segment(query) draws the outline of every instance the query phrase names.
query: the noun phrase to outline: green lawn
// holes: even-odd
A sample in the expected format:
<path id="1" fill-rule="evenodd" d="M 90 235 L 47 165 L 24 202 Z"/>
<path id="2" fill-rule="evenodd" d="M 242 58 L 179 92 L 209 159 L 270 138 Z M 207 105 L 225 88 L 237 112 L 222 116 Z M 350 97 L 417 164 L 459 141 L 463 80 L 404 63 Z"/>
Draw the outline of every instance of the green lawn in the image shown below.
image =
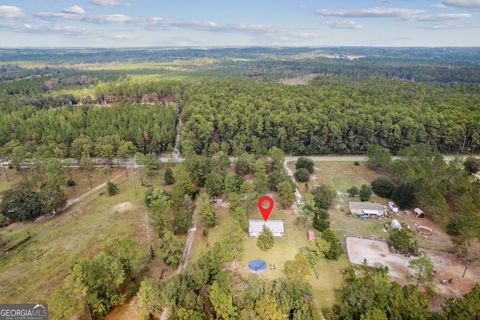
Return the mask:
<path id="1" fill-rule="evenodd" d="M 22 178 L 21 176 L 16 170 L 12 169 L 6 169 L 8 177 L 8 181 L 3 168 L 0 168 L 0 192 L 2 192 L 8 189 L 14 184 L 19 182 Z"/>
<path id="2" fill-rule="evenodd" d="M 307 232 L 308 229 L 301 226 L 295 226 L 294 222 L 296 217 L 292 210 L 281 210 L 275 207 L 270 216 L 270 219 L 282 219 L 285 223 L 285 237 L 275 237 L 275 243 L 273 248 L 265 252 L 260 250 L 256 244 L 257 238 L 249 237 L 245 231 L 244 244 L 244 251 L 242 256 L 237 265 L 239 273 L 245 278 L 253 275 L 248 271 L 247 264 L 251 259 L 260 258 L 264 259 L 268 264 L 274 264 L 277 269 L 269 269 L 257 275 L 259 278 L 264 279 L 272 280 L 283 276 L 283 270 L 285 262 L 289 260 L 293 260 L 300 248 L 308 245 Z M 331 306 L 337 301 L 336 296 L 337 292 L 343 283 L 343 278 L 342 271 L 348 264 L 347 257 L 343 256 L 337 261 L 330 261 L 323 258 L 315 268 L 319 277 L 318 280 L 314 273 L 306 278 L 312 285 L 315 306 L 319 309 L 323 307 Z M 191 255 L 189 260 L 194 260 L 198 258 L 203 250 L 209 245 L 217 241 L 223 232 L 225 225 L 232 221 L 228 213 L 228 203 L 218 201 L 216 206 L 217 208 L 217 226 L 208 230 L 208 237 L 204 237 L 202 234 L 203 227 L 201 221 L 197 224 L 198 228 L 196 233 Z M 255 211 L 250 214 L 250 219 L 260 219 L 262 218 L 259 212 Z"/>
<path id="3" fill-rule="evenodd" d="M 2 231 L 6 239 L 14 241 L 25 238 L 29 232 L 33 238 L 25 243 L 0 257 L 0 300 L 4 303 L 18 303 L 28 301 L 32 301 L 36 303 L 46 302 L 49 296 L 62 282 L 74 262 L 82 258 L 91 258 L 109 241 L 113 238 L 129 235 L 136 240 L 141 250 L 146 252 L 147 248 L 144 196 L 146 188 L 140 185 L 140 179 L 136 177 L 136 193 L 133 183 L 132 174 L 128 178 L 124 176 L 118 181 L 120 190 L 119 194 L 111 197 L 103 190 L 88 197 L 53 219 L 40 222 L 28 223 L 15 223 Z M 128 202 L 132 207 L 124 211 L 115 206 Z M 161 171 L 158 176 L 154 178 L 154 185 L 160 185 L 163 176 Z M 150 231 L 155 239 L 154 230 Z M 150 274 L 156 270 L 147 270 Z"/>

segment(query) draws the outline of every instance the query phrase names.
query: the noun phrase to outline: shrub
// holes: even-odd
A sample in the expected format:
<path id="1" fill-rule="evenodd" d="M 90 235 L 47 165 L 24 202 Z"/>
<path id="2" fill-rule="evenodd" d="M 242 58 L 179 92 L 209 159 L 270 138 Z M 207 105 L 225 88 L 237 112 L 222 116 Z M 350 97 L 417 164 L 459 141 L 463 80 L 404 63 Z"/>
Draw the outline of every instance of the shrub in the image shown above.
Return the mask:
<path id="1" fill-rule="evenodd" d="M 183 234 L 187 233 L 190 227 L 192 219 L 192 215 L 189 211 L 184 209 L 180 209 L 175 215 L 173 225 L 175 235 L 176 234 Z"/>
<path id="2" fill-rule="evenodd" d="M 418 253 L 417 245 L 415 241 L 413 241 L 411 236 L 409 232 L 405 229 L 395 229 L 391 231 L 389 238 L 391 246 L 401 253 L 405 254 L 409 253 L 414 254 Z"/>
<path id="3" fill-rule="evenodd" d="M 361 165 L 360 164 L 359 161 L 354 161 L 354 165 L 357 166 Z"/>
<path id="4" fill-rule="evenodd" d="M 235 165 L 235 171 L 237 175 L 242 176 L 247 175 L 245 174 L 251 173 L 251 169 L 252 165 L 248 158 L 243 157 L 239 157 L 236 162 Z"/>
<path id="5" fill-rule="evenodd" d="M 369 186 L 364 184 L 365 185 L 362 185 L 359 191 L 360 200 L 363 201 L 368 201 L 370 199 L 371 195 L 371 190 Z"/>
<path id="6" fill-rule="evenodd" d="M 331 187 L 326 185 L 322 185 L 315 187 L 312 192 L 312 194 L 314 197 L 315 206 L 318 208 L 324 209 L 328 209 L 336 195 L 336 194 L 335 190 Z"/>
<path id="7" fill-rule="evenodd" d="M 20 221 L 32 220 L 43 214 L 42 209 L 42 205 L 39 193 L 37 192 L 32 184 L 26 182 L 22 182 L 1 193 L 2 200 L 0 203 L 0 212 L 7 218 L 13 219 Z"/>
<path id="8" fill-rule="evenodd" d="M 359 194 L 359 190 L 356 186 L 352 186 L 351 188 L 347 190 L 347 194 L 348 193 L 350 197 L 354 197 L 358 195 Z"/>
<path id="9" fill-rule="evenodd" d="M 313 173 L 314 169 L 314 164 L 312 160 L 308 158 L 303 157 L 299 157 L 296 162 L 296 170 L 302 169 L 302 168 L 307 170 L 309 173 Z"/>
<path id="10" fill-rule="evenodd" d="M 107 186 L 107 191 L 109 196 L 112 196 L 117 194 L 119 190 L 118 185 L 110 181 L 108 181 Z"/>
<path id="11" fill-rule="evenodd" d="M 461 224 L 461 220 L 457 217 L 451 217 L 448 222 L 446 226 L 446 230 L 448 234 L 452 236 L 456 236 L 460 235 Z"/>
<path id="12" fill-rule="evenodd" d="M 381 176 L 376 178 L 371 182 L 372 191 L 379 196 L 385 198 L 390 198 L 395 188 L 394 184 L 386 177 Z"/>
<path id="13" fill-rule="evenodd" d="M 314 217 L 313 218 L 313 227 L 319 231 L 323 231 L 329 228 L 330 224 L 330 222 L 328 222 L 328 215 L 327 210 L 323 209 L 321 209 L 316 212 Z"/>
<path id="14" fill-rule="evenodd" d="M 470 157 L 466 159 L 463 165 L 466 172 L 471 175 L 477 173 L 480 169 L 480 161 L 477 159 Z"/>
<path id="15" fill-rule="evenodd" d="M 343 250 L 339 239 L 337 235 L 330 229 L 327 229 L 323 231 L 321 235 L 323 239 L 327 241 L 330 245 L 330 246 L 329 250 L 324 253 L 326 258 L 330 260 L 337 260 L 340 255 L 342 254 Z"/>
<path id="16" fill-rule="evenodd" d="M 166 185 L 170 185 L 175 183 L 175 178 L 172 169 L 169 167 L 168 167 L 165 172 L 164 175 L 164 181 Z"/>
<path id="17" fill-rule="evenodd" d="M 308 170 L 304 168 L 299 168 L 301 169 L 297 169 L 294 175 L 296 180 L 299 182 L 307 182 L 309 179 L 310 174 Z"/>

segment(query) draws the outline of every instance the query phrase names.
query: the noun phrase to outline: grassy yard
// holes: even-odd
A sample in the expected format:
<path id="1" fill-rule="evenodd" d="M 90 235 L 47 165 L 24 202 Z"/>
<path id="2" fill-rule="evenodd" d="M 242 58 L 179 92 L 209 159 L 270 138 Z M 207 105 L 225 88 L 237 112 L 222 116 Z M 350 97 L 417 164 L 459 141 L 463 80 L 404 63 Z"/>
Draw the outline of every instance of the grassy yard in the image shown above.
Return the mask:
<path id="1" fill-rule="evenodd" d="M 251 259 L 260 258 L 264 260 L 269 264 L 275 265 L 276 269 L 268 269 L 262 273 L 255 275 L 262 279 L 274 280 L 283 276 L 283 270 L 285 262 L 294 259 L 300 248 L 308 245 L 307 233 L 307 229 L 302 226 L 296 226 L 294 222 L 296 217 L 292 210 L 283 210 L 275 207 L 271 214 L 269 219 L 280 219 L 284 221 L 285 233 L 284 237 L 276 237 L 274 247 L 266 252 L 260 250 L 256 244 L 257 238 L 248 237 L 247 233 L 245 233 L 244 242 L 244 251 L 241 258 L 238 262 L 238 272 L 245 278 L 252 275 L 249 271 L 247 265 Z M 323 307 L 332 306 L 336 301 L 337 290 L 343 285 L 343 278 L 342 271 L 348 264 L 347 257 L 343 256 L 337 261 L 329 261 L 323 258 L 316 267 L 318 280 L 314 273 L 306 278 L 312 285 L 314 299 L 314 303 L 318 309 Z M 216 242 L 222 234 L 225 225 L 229 223 L 232 219 L 229 215 L 228 210 L 228 201 L 221 200 L 217 202 L 216 206 L 217 210 L 217 226 L 209 230 L 207 238 L 202 235 L 203 227 L 201 221 L 196 225 L 198 229 L 196 233 L 191 255 L 189 260 L 193 261 L 198 258 L 206 247 Z M 258 211 L 253 211 L 249 217 L 251 219 L 263 219 Z"/>
<path id="2" fill-rule="evenodd" d="M 8 177 L 8 181 L 3 168 L 0 168 L 0 192 L 2 192 L 8 189 L 13 185 L 19 182 L 22 178 L 22 176 L 14 169 L 6 169 Z"/>
<path id="3" fill-rule="evenodd" d="M 357 166 L 352 162 L 341 161 L 341 162 L 321 162 L 315 162 L 314 173 L 310 176 L 309 189 L 313 189 L 316 185 L 325 184 L 334 187 L 337 192 L 337 196 L 328 212 L 331 226 L 342 238 L 346 236 L 354 236 L 369 237 L 373 236 L 377 238 L 386 237 L 387 234 L 383 231 L 383 226 L 388 221 L 384 219 L 360 220 L 353 217 L 348 211 L 348 205 L 349 201 L 360 201 L 358 197 L 352 198 L 346 195 L 346 191 L 353 186 L 359 187 L 363 184 L 370 185 L 370 182 L 378 175 L 373 171 L 368 169 L 363 161 Z M 389 201 L 373 194 L 370 200 L 372 202 L 385 204 Z M 299 184 L 300 192 L 305 192 L 305 184 Z M 293 162 L 288 164 L 292 169 L 296 168 Z"/>
<path id="4" fill-rule="evenodd" d="M 94 193 L 70 208 L 54 219 L 31 223 L 16 223 L 4 229 L 2 233 L 6 239 L 13 241 L 24 238 L 30 233 L 31 239 L 9 252 L 0 257 L 0 301 L 7 303 L 16 303 L 28 301 L 41 302 L 46 302 L 50 294 L 60 285 L 75 261 L 84 258 L 92 258 L 108 242 L 113 238 L 128 235 L 135 239 L 139 245 L 140 250 L 147 252 L 147 239 L 146 232 L 144 194 L 147 188 L 140 185 L 140 179 L 136 177 L 136 189 L 131 175 L 127 178 L 124 174 L 118 181 L 120 192 L 114 196 L 108 196 L 104 190 Z M 152 260 L 153 265 L 145 274 L 156 277 L 162 270 L 161 261 Z M 163 176 L 162 169 L 158 176 L 154 178 L 154 185 L 160 185 Z M 154 230 L 151 233 L 155 240 Z"/>

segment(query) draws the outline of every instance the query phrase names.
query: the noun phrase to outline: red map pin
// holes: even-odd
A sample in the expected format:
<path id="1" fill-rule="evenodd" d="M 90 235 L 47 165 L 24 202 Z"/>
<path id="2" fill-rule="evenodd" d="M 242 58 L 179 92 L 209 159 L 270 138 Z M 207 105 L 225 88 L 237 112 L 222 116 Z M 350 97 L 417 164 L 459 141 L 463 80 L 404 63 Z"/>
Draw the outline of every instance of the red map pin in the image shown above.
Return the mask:
<path id="1" fill-rule="evenodd" d="M 274 202 L 273 199 L 268 196 L 262 196 L 258 201 L 257 205 L 263 217 L 265 222 L 267 221 L 270 214 L 274 206 Z M 263 203 L 266 201 L 270 203 L 269 204 L 267 208 L 263 207 Z"/>

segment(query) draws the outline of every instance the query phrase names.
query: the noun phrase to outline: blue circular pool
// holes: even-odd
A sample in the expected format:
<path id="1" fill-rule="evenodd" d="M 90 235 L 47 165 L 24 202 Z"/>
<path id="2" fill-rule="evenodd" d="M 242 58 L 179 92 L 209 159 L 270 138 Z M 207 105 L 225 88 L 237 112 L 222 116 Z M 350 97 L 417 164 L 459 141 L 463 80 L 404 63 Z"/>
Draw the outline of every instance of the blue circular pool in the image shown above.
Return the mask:
<path id="1" fill-rule="evenodd" d="M 248 267 L 251 272 L 259 273 L 265 271 L 267 265 L 265 261 L 261 259 L 253 259 L 248 263 Z"/>

